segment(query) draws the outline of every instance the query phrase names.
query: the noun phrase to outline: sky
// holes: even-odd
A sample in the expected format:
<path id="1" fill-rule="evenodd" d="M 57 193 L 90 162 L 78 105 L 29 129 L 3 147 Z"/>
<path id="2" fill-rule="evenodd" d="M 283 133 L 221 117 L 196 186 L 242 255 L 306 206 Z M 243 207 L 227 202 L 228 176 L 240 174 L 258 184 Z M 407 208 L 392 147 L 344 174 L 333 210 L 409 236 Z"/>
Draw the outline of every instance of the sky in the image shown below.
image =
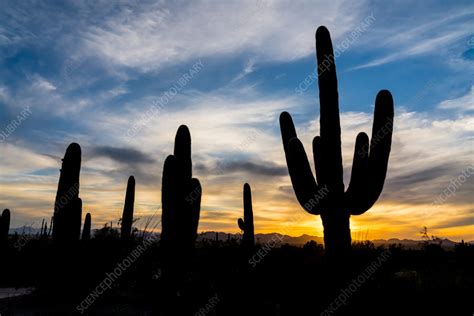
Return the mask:
<path id="1" fill-rule="evenodd" d="M 351 217 L 352 238 L 419 238 L 422 227 L 427 226 L 431 234 L 454 240 L 474 240 L 473 160 L 474 98 L 473 78 L 474 62 L 474 6 L 472 1 L 205 1 L 132 1 L 3 1 L 0 13 L 0 207 L 11 209 L 12 227 L 41 225 L 41 220 L 52 216 L 61 160 L 69 143 L 76 142 L 82 146 L 82 163 L 79 194 L 83 201 L 83 214 L 92 213 L 92 226 L 98 228 L 112 220 L 115 226 L 122 213 L 127 179 L 132 174 L 136 179 L 135 215 L 138 227 L 143 227 L 147 219 L 160 217 L 162 165 L 166 156 L 172 153 L 175 133 L 181 124 L 188 125 L 192 138 L 193 175 L 200 179 L 203 189 L 199 231 L 238 232 L 237 219 L 242 216 L 242 188 L 245 181 L 252 185 L 255 233 L 279 232 L 294 236 L 304 234 L 323 236 L 321 217 L 305 213 L 296 200 L 287 171 L 278 123 L 279 114 L 284 110 L 291 113 L 307 152 L 311 153 L 311 139 L 319 133 L 319 106 L 317 82 L 315 78 L 315 29 L 324 24 L 331 33 L 336 53 L 341 119 L 345 187 L 349 180 L 356 135 L 363 130 L 370 135 L 375 97 L 380 89 L 389 89 L 394 97 L 395 113 L 392 149 L 384 190 L 376 204 L 366 214 Z"/>

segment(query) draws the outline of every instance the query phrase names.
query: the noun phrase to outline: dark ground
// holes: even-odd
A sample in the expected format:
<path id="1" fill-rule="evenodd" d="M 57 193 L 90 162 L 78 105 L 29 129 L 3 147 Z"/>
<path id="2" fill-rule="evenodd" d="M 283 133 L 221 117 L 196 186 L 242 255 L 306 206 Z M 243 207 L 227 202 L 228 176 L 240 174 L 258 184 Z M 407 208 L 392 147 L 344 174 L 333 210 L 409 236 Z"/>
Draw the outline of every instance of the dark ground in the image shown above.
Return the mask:
<path id="1" fill-rule="evenodd" d="M 375 248 L 372 243 L 354 244 L 352 256 L 336 261 L 327 260 L 321 245 L 311 242 L 302 247 L 285 245 L 279 248 L 260 245 L 253 251 L 243 250 L 237 240 L 199 242 L 193 261 L 188 264 L 190 272 L 182 284 L 172 284 L 163 273 L 158 242 L 151 243 L 129 267 L 121 270 L 120 277 L 96 298 L 89 294 L 102 285 L 107 273 L 112 273 L 144 241 L 137 239 L 126 245 L 111 236 L 103 236 L 64 247 L 52 244 L 50 240 L 33 238 L 19 249 L 17 236 L 11 236 L 8 248 L 1 250 L 0 287 L 34 287 L 35 291 L 30 295 L 0 300 L 0 315 L 63 315 L 72 314 L 99 315 L 467 315 L 472 316 L 474 311 L 474 245 L 458 244 L 454 250 L 444 250 L 439 245 L 427 243 L 420 250 L 411 250 L 395 245 L 385 248 Z"/>

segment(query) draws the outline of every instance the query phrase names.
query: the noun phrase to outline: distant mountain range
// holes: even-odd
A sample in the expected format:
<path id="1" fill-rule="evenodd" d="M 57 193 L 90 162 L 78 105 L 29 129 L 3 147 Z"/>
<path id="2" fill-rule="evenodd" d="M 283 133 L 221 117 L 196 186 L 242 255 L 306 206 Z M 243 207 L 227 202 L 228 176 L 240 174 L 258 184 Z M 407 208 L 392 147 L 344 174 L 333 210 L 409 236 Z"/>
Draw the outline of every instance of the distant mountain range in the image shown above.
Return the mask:
<path id="1" fill-rule="evenodd" d="M 276 247 L 286 244 L 297 246 L 301 246 L 312 240 L 320 244 L 324 244 L 323 237 L 313 236 L 305 234 L 297 237 L 290 236 L 277 233 L 271 233 L 267 234 L 255 234 L 255 239 L 257 243 L 263 244 L 270 243 L 275 244 Z M 392 238 L 390 239 L 378 239 L 370 240 L 375 246 L 395 244 L 401 244 L 406 248 L 416 249 L 420 247 L 422 240 L 416 240 Z M 198 235 L 198 241 L 203 240 L 201 239 L 215 240 L 215 236 L 216 232 L 205 232 Z M 219 240 L 224 241 L 230 237 L 240 239 L 242 235 L 238 234 L 230 234 L 219 232 L 218 235 Z M 441 245 L 445 248 L 452 248 L 458 243 L 447 239 L 441 239 Z M 474 244 L 474 241 L 469 241 L 466 243 Z"/>
<path id="2" fill-rule="evenodd" d="M 271 243 L 273 247 L 278 247 L 284 244 L 287 244 L 295 246 L 301 246 L 312 240 L 320 244 L 324 244 L 323 237 L 313 236 L 305 234 L 297 237 L 275 233 L 270 233 L 266 234 L 255 234 L 255 239 L 257 243 L 264 244 Z M 395 244 L 400 244 L 407 248 L 416 249 L 420 247 L 422 240 L 401 239 L 395 238 L 389 239 L 376 239 L 370 240 L 375 246 Z M 35 235 L 39 233 L 40 229 L 29 226 L 24 226 L 22 227 L 14 228 L 10 229 L 10 234 L 18 234 Z M 220 232 L 218 232 L 218 241 L 225 241 L 229 239 L 241 239 L 241 234 L 235 234 Z M 197 242 L 204 240 L 215 240 L 216 236 L 216 232 L 211 231 L 211 232 L 198 233 Z M 456 242 L 446 239 L 441 239 L 441 245 L 445 248 L 453 248 L 456 244 Z M 467 243 L 474 244 L 474 240 L 472 241 L 467 241 Z"/>

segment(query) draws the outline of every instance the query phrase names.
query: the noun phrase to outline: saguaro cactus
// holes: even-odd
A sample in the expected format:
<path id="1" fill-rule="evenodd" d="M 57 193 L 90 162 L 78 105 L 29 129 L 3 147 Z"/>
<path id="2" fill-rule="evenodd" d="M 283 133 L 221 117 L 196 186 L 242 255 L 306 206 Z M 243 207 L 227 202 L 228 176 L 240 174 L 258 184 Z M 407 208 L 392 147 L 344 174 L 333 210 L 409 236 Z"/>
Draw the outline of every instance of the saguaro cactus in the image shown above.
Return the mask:
<path id="1" fill-rule="evenodd" d="M 81 147 L 76 143 L 71 143 L 67 149 L 63 160 L 55 203 L 53 223 L 53 240 L 58 241 L 78 240 L 80 236 L 82 211 L 82 200 L 78 197 L 79 193 L 79 178 L 81 162 Z"/>
<path id="2" fill-rule="evenodd" d="M 88 240 L 90 239 L 91 227 L 91 214 L 89 213 L 87 213 L 85 219 L 82 234 L 82 240 Z"/>
<path id="3" fill-rule="evenodd" d="M 133 222 L 134 202 L 135 196 L 135 180 L 133 176 L 130 176 L 128 180 L 126 192 L 125 201 L 122 217 L 121 224 L 121 240 L 128 240 L 131 235 L 132 226 Z"/>
<path id="4" fill-rule="evenodd" d="M 244 215 L 244 219 L 238 218 L 238 224 L 239 228 L 243 231 L 243 237 L 242 242 L 245 247 L 250 248 L 254 247 L 255 243 L 254 233 L 253 212 L 252 205 L 251 188 L 249 184 L 245 183 L 243 190 L 243 197 Z"/>
<path id="5" fill-rule="evenodd" d="M 316 136 L 313 140 L 313 152 L 317 182 L 312 173 L 303 145 L 297 137 L 294 125 L 290 114 L 283 112 L 280 117 L 280 122 L 283 144 L 289 172 L 294 190 L 297 198 L 302 207 L 309 213 L 321 216 L 323 222 L 325 246 L 328 254 L 346 253 L 350 249 L 351 241 L 349 222 L 350 215 L 360 215 L 369 209 L 377 200 L 382 190 L 386 175 L 391 145 L 394 112 L 393 107 L 393 100 L 389 91 L 385 90 L 380 91 L 376 97 L 371 141 L 369 147 L 369 137 L 364 133 L 359 133 L 356 140 L 351 177 L 348 189 L 344 192 L 342 157 L 341 152 L 341 137 L 336 70 L 331 40 L 329 31 L 321 25 L 316 32 L 316 45 L 318 68 L 318 76 L 320 99 L 320 136 Z"/>
<path id="6" fill-rule="evenodd" d="M 197 235 L 197 231 L 200 213 L 201 191 L 201 186 L 199 180 L 192 177 L 191 144 L 191 137 L 188 129 L 184 124 L 178 128 L 175 140 L 174 154 L 167 157 L 164 164 L 162 183 L 162 221 L 161 244 L 164 254 L 165 267 L 178 273 L 182 273 L 183 265 L 187 263 L 192 253 Z"/>
<path id="7" fill-rule="evenodd" d="M 4 245 L 7 243 L 10 225 L 10 210 L 5 208 L 0 217 L 0 245 Z"/>

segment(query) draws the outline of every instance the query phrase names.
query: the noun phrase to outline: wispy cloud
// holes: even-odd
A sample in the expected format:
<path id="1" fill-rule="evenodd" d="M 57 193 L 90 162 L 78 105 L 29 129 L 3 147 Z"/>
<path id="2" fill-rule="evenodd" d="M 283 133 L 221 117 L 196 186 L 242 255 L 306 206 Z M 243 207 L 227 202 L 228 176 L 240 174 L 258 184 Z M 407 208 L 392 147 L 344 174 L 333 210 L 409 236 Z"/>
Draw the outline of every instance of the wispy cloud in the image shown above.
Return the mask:
<path id="1" fill-rule="evenodd" d="M 235 82 L 240 80 L 249 74 L 251 74 L 255 69 L 255 63 L 253 60 L 249 59 L 246 63 L 242 71 L 233 79 L 232 78 L 232 82 Z"/>
<path id="2" fill-rule="evenodd" d="M 474 111 L 474 86 L 471 86 L 471 88 L 468 93 L 461 97 L 449 100 L 442 101 L 438 106 L 438 108 L 448 110 L 470 111 Z"/>
<path id="3" fill-rule="evenodd" d="M 466 8 L 462 7 L 448 14 L 440 9 L 439 11 L 419 18 L 422 20 L 412 20 L 409 18 L 402 18 L 398 24 L 382 31 L 375 31 L 367 40 L 371 42 L 371 47 L 375 48 L 379 47 L 381 51 L 385 52 L 384 56 L 376 58 L 367 62 L 351 68 L 353 70 L 374 67 L 402 59 L 408 58 L 425 54 L 438 54 L 449 50 L 454 43 L 470 35 L 471 31 L 466 26 L 466 22 L 474 13 L 474 8 Z"/>
<path id="4" fill-rule="evenodd" d="M 307 56 L 313 53 L 313 45 L 307 38 L 312 38 L 317 25 L 335 26 L 337 20 L 338 28 L 334 27 L 333 37 L 337 38 L 352 28 L 364 10 L 363 4 L 355 5 L 348 1 L 340 1 L 321 4 L 309 1 L 292 2 L 288 1 L 277 2 L 263 1 L 228 1 L 216 3 L 198 1 L 179 6 L 171 2 L 138 5 L 131 10 L 127 10 L 106 19 L 102 25 L 93 25 L 82 33 L 88 50 L 98 53 L 111 62 L 130 67 L 137 67 L 145 71 L 159 68 L 166 64 L 172 64 L 198 58 L 224 56 L 241 51 L 247 51 L 258 59 L 273 60 L 291 60 Z"/>

